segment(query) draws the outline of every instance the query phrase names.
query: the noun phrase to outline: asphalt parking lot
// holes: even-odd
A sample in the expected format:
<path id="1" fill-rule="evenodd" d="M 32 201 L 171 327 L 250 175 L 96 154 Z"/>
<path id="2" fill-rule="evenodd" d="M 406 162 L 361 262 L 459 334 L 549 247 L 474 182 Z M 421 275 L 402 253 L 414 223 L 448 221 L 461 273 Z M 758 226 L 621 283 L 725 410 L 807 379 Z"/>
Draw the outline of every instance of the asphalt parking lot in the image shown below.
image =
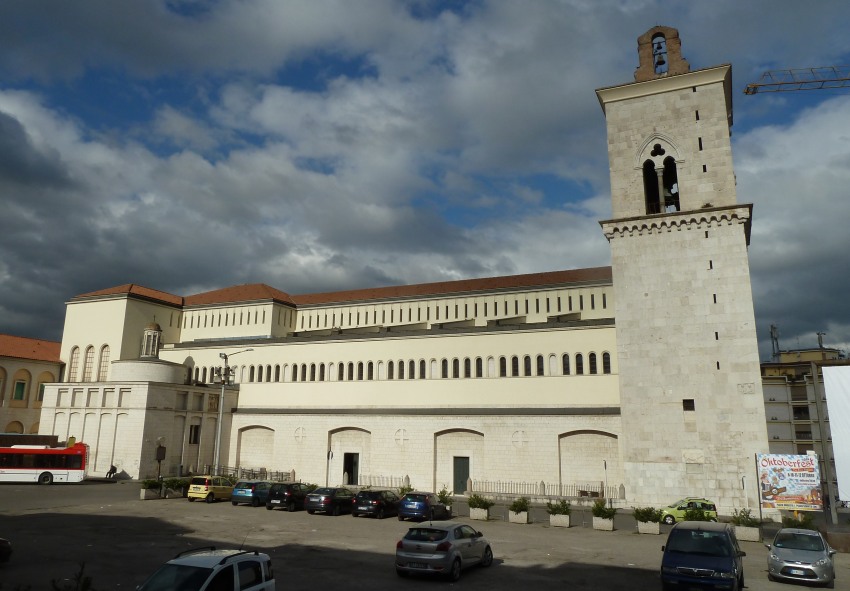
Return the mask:
<path id="1" fill-rule="evenodd" d="M 284 512 L 227 503 L 188 503 L 185 499 L 139 500 L 138 482 L 42 486 L 30 485 L 0 485 L 0 537 L 11 538 L 15 549 L 10 563 L 0 566 L 0 590 L 51 589 L 51 580 L 64 588 L 83 562 L 93 590 L 133 589 L 161 564 L 186 548 L 211 545 L 255 549 L 271 554 L 279 589 L 398 589 L 402 587 L 425 589 L 448 584 L 426 579 L 398 579 L 393 568 L 394 545 L 411 524 L 391 518 L 383 520 Z M 515 589 L 519 584 L 537 589 L 618 590 L 660 589 L 658 570 L 665 537 L 636 534 L 633 522 L 625 515 L 615 522 L 615 532 L 601 532 L 591 529 L 589 513 L 573 512 L 573 528 L 551 528 L 545 520 L 527 525 L 509 524 L 496 510 L 497 520 L 471 522 L 460 505 L 453 519 L 471 524 L 490 540 L 496 559 L 492 568 L 467 570 L 457 584 L 470 589 Z M 761 543 L 744 542 L 746 587 L 755 591 L 793 589 L 797 586 L 768 582 L 765 570 L 767 550 Z M 850 589 L 850 554 L 836 555 L 837 589 Z"/>

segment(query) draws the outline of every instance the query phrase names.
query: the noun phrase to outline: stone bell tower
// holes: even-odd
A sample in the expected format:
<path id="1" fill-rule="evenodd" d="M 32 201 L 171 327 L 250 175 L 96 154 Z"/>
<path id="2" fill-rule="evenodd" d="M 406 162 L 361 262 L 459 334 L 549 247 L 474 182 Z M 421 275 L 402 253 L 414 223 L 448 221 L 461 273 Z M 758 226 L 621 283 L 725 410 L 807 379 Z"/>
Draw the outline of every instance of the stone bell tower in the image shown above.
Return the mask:
<path id="1" fill-rule="evenodd" d="M 705 496 L 717 502 L 720 513 L 730 514 L 734 508 L 758 507 L 758 491 L 754 473 L 754 454 L 768 451 L 748 257 L 752 205 L 737 203 L 730 137 L 732 115 L 730 64 L 692 71 L 683 56 L 677 29 L 658 25 L 638 38 L 639 65 L 633 82 L 596 91 L 607 122 L 613 219 L 599 222 L 611 246 L 622 419 L 621 451 L 629 502 L 658 505 L 683 496 Z"/>

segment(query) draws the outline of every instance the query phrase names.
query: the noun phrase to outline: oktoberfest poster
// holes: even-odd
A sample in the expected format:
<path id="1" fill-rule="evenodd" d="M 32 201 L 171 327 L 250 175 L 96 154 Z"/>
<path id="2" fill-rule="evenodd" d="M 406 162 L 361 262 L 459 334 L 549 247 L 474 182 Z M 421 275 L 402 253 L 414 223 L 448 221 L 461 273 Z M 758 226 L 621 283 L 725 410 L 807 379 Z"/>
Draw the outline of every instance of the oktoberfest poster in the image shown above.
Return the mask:
<path id="1" fill-rule="evenodd" d="M 823 510 L 823 501 L 818 459 L 815 455 L 757 454 L 757 464 L 761 495 L 762 508 L 802 511 Z"/>

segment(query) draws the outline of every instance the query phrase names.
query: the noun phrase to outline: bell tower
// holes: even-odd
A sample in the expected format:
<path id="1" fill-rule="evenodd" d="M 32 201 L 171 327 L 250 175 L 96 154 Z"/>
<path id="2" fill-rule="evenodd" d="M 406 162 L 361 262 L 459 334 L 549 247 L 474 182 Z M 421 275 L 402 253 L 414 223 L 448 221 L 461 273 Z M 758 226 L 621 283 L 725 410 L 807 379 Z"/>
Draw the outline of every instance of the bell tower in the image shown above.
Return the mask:
<path id="1" fill-rule="evenodd" d="M 639 64 L 632 83 L 596 90 L 607 123 L 613 218 L 600 223 L 611 247 L 621 403 L 622 436 L 620 442 L 629 502 L 651 505 L 685 496 L 704 496 L 717 502 L 720 513 L 730 514 L 734 508 L 758 507 L 758 490 L 753 473 L 754 453 L 767 453 L 768 447 L 748 259 L 752 205 L 737 203 L 730 137 L 732 121 L 731 66 L 727 64 L 693 71 L 682 55 L 678 30 L 658 25 L 638 38 Z"/>

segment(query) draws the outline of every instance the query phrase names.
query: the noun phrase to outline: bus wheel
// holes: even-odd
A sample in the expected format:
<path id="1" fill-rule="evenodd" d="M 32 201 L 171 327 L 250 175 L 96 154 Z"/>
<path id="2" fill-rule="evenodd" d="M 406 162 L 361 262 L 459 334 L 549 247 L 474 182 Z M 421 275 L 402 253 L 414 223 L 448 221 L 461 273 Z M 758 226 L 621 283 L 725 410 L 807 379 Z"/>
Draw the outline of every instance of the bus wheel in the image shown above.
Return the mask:
<path id="1" fill-rule="evenodd" d="M 38 478 L 38 484 L 43 484 L 48 485 L 53 483 L 53 476 L 50 472 L 45 472 L 40 474 Z"/>

